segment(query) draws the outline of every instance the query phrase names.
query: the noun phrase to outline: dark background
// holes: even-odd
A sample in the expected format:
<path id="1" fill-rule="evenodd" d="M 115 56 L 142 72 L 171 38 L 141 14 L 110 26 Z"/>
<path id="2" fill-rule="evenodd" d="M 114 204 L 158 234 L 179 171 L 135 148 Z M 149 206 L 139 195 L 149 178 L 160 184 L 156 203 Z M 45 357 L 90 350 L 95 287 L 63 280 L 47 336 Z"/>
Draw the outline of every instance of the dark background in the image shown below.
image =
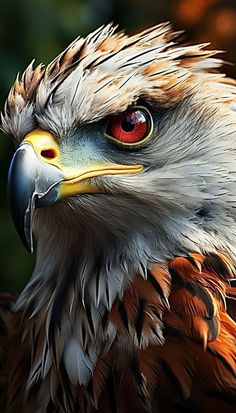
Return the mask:
<path id="1" fill-rule="evenodd" d="M 175 29 L 186 29 L 185 40 L 195 42 L 211 42 L 211 47 L 227 51 L 224 55 L 225 61 L 236 62 L 236 0 L 108 0 L 1 0 L 0 29 L 0 103 L 2 107 L 10 87 L 16 76 L 17 72 L 22 72 L 34 57 L 37 63 L 42 62 L 46 64 L 70 42 L 80 34 L 85 35 L 100 25 L 112 21 L 122 29 L 126 29 L 128 33 L 133 33 L 147 27 L 163 21 L 171 21 Z M 13 151 L 13 147 L 10 138 L 1 134 L 0 141 L 0 289 L 4 288 L 13 291 L 18 291 L 23 288 L 32 271 L 35 257 L 28 254 L 19 240 L 10 218 L 6 198 L 6 188 L 7 172 Z M 223 68 L 227 74 L 236 78 L 236 68 L 232 65 L 227 65 Z"/>

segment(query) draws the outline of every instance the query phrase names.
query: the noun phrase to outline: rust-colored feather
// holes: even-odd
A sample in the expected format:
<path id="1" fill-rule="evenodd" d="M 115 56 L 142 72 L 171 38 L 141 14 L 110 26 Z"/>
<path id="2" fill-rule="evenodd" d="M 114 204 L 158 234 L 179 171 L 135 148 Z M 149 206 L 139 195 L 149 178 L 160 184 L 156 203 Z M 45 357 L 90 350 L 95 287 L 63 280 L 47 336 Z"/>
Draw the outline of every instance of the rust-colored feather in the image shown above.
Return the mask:
<path id="1" fill-rule="evenodd" d="M 230 260 L 222 254 L 191 254 L 185 257 L 177 257 L 163 265 L 153 264 L 148 267 L 146 280 L 137 275 L 125 293 L 123 299 L 117 299 L 104 322 L 104 329 L 111 323 L 117 328 L 117 335 L 110 348 L 104 349 L 97 361 L 92 379 L 87 388 L 83 386 L 71 389 L 72 404 L 78 403 L 80 410 L 84 413 L 99 411 L 104 413 L 129 411 L 142 413 L 159 410 L 164 412 L 187 411 L 192 408 L 197 412 L 207 412 L 209 408 L 214 408 L 219 405 L 226 412 L 232 412 L 236 399 L 236 324 L 227 312 L 228 299 L 235 294 L 235 289 L 229 286 L 229 282 L 233 275 L 233 267 Z M 3 344 L 1 348 L 1 357 L 7 360 L 2 378 L 8 376 L 8 392 L 4 380 L 5 394 L 9 394 L 8 405 L 11 413 L 22 413 L 30 362 L 28 343 L 23 340 L 19 321 L 22 316 L 12 314 L 8 306 L 12 298 L 2 296 L 2 309 L 7 308 L 7 313 L 3 312 L 2 319 L 10 332 L 9 352 Z M 32 387 L 28 396 L 29 400 L 39 397 L 40 381 Z M 53 403 L 48 400 L 48 412 L 57 413 Z M 3 397 L 1 401 L 2 407 L 6 401 Z M 63 381 L 65 373 L 61 372 Z M 58 386 L 55 395 L 60 391 Z"/>
<path id="2" fill-rule="evenodd" d="M 191 254 L 187 257 L 177 257 L 169 262 L 169 271 L 155 265 L 155 278 L 158 284 L 158 267 L 160 272 L 159 282 L 165 278 L 165 283 L 157 289 L 153 282 L 136 279 L 132 286 L 125 294 L 122 302 L 114 304 L 111 315 L 112 321 L 118 325 L 119 335 L 106 357 L 106 375 L 102 380 L 95 374 L 91 388 L 97 388 L 99 382 L 104 384 L 106 391 L 103 399 L 104 390 L 101 386 L 96 392 L 95 398 L 100 410 L 104 412 L 127 411 L 155 411 L 159 407 L 162 412 L 188 411 L 193 408 L 197 412 L 207 412 L 209 408 L 213 408 L 218 404 L 227 412 L 231 412 L 236 399 L 236 324 L 227 313 L 227 308 L 222 303 L 222 296 L 225 296 L 228 282 L 232 277 L 233 268 L 230 260 L 221 254 L 203 256 L 199 254 Z M 134 332 L 137 328 L 136 316 L 145 306 L 157 312 L 164 325 L 164 345 L 150 343 L 141 349 L 135 345 Z M 151 337 L 150 321 L 146 315 L 142 318 L 141 334 Z M 162 291 L 166 291 L 165 299 L 170 301 L 170 309 L 164 305 L 161 298 Z M 110 374 L 114 375 L 115 387 L 111 390 Z M 130 405 L 129 399 L 134 401 L 137 397 L 137 405 Z M 170 273 L 172 277 L 171 287 L 169 290 Z M 129 344 L 125 337 L 130 336 Z M 113 393 L 112 399 L 107 395 Z M 153 318 L 153 326 L 157 323 Z M 129 355 L 132 348 L 132 356 Z"/>

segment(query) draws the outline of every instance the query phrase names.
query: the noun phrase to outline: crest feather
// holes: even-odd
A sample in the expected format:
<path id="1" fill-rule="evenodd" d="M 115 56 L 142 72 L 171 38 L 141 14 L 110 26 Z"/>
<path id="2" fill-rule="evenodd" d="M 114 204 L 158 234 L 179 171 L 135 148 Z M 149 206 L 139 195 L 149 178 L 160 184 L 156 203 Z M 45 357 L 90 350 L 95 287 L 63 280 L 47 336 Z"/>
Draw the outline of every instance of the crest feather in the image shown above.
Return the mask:
<path id="1" fill-rule="evenodd" d="M 55 129 L 63 128 L 52 117 L 53 112 L 58 120 L 64 117 L 63 114 L 69 112 L 68 121 L 72 123 L 93 122 L 109 114 L 122 111 L 139 98 L 146 99 L 150 104 L 166 107 L 173 105 L 199 90 L 205 90 L 206 97 L 209 95 L 213 102 L 232 104 L 235 100 L 235 83 L 215 73 L 223 61 L 214 57 L 219 51 L 205 50 L 209 43 L 189 46 L 178 45 L 175 40 L 179 34 L 172 32 L 169 23 L 164 23 L 145 30 L 132 36 L 128 36 L 122 32 L 116 32 L 116 27 L 111 24 L 101 27 L 90 34 L 85 38 L 79 37 L 74 41 L 46 67 L 40 65 L 33 69 L 33 61 L 28 67 L 19 80 L 18 76 L 10 92 L 4 110 L 2 118 L 2 127 L 5 132 L 19 138 L 22 133 L 22 125 L 32 124 L 33 120 L 25 122 L 27 107 L 33 107 L 34 116 L 38 119 L 42 116 L 42 126 L 55 123 Z M 22 113 L 25 113 L 22 121 Z"/>

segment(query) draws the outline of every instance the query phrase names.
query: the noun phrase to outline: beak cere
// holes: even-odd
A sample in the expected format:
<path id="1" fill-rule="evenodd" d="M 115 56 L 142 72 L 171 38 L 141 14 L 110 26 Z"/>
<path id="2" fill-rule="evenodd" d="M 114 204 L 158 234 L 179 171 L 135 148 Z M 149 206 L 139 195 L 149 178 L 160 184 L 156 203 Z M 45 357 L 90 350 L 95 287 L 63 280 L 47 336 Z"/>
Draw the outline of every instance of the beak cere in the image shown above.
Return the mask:
<path id="1" fill-rule="evenodd" d="M 14 155 L 10 166 L 8 180 L 8 198 L 12 216 L 14 223 L 23 242 L 29 252 L 33 252 L 32 225 L 32 215 L 35 207 L 40 207 L 49 205 L 55 202 L 59 196 L 59 188 L 58 184 L 64 179 L 63 174 L 57 167 L 40 161 L 33 148 L 29 143 L 22 143 Z"/>
<path id="2" fill-rule="evenodd" d="M 29 252 L 33 252 L 32 219 L 34 208 L 48 206 L 54 203 L 59 199 L 80 194 L 88 194 L 105 191 L 101 188 L 90 181 L 91 178 L 104 175 L 131 174 L 141 172 L 143 165 L 125 165 L 106 163 L 95 163 L 85 167 L 81 165 L 77 168 L 73 167 L 67 167 L 61 163 L 59 146 L 54 137 L 51 133 L 40 129 L 36 129 L 27 135 L 15 153 L 10 166 L 8 181 L 8 198 L 14 223 L 23 242 Z"/>

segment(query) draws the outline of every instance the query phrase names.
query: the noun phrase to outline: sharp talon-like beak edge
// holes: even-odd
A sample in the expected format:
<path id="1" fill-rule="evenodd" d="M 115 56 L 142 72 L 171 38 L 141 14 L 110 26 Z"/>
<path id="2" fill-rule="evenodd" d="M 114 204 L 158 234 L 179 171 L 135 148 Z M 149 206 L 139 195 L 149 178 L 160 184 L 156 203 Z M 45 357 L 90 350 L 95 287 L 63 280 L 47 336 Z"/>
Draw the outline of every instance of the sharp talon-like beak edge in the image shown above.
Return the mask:
<path id="1" fill-rule="evenodd" d="M 37 157 L 33 148 L 29 143 L 22 143 L 14 155 L 10 166 L 8 178 L 8 200 L 13 220 L 21 239 L 29 252 L 33 252 L 32 221 L 32 215 L 35 206 L 43 206 L 52 204 L 59 198 L 59 188 L 58 184 L 63 180 L 63 174 L 59 169 L 52 165 L 42 163 Z"/>
<path id="2" fill-rule="evenodd" d="M 61 163 L 60 154 L 60 150 L 55 138 L 50 132 L 39 129 L 36 129 L 27 135 L 15 153 L 10 166 L 8 180 L 8 198 L 12 216 L 14 222 L 18 232 L 24 244 L 29 252 L 33 252 L 32 217 L 34 208 L 48 206 L 54 203 L 59 199 L 84 193 L 88 194 L 105 191 L 92 183 L 90 179 L 96 177 L 104 175 L 131 174 L 135 174 L 142 171 L 143 165 L 124 165 L 108 163 L 94 164 L 87 167 L 71 168 L 66 166 Z"/>

